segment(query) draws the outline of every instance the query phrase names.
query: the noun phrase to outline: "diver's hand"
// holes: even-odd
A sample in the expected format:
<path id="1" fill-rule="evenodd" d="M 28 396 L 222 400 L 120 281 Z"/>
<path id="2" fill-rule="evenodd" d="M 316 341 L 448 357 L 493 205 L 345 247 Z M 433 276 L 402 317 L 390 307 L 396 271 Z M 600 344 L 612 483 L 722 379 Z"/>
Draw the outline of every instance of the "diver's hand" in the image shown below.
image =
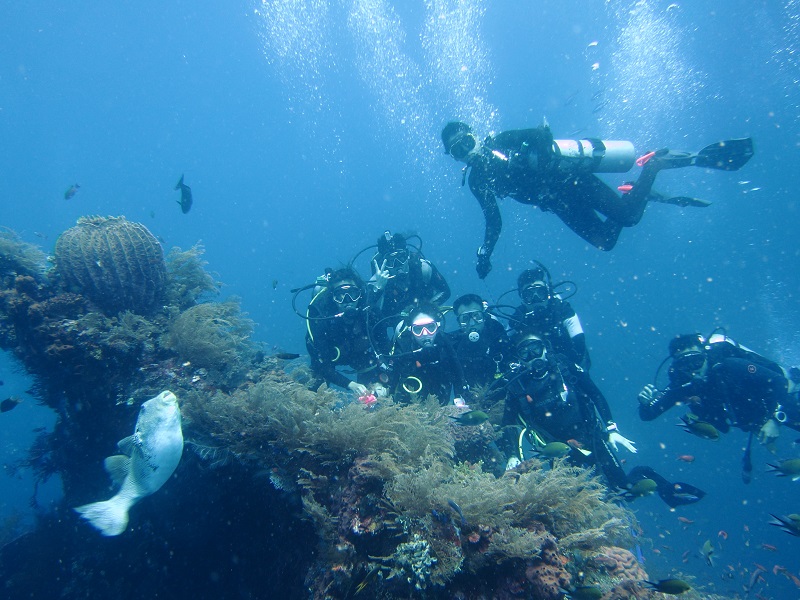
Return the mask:
<path id="1" fill-rule="evenodd" d="M 368 390 L 366 386 L 355 381 L 351 381 L 347 386 L 350 390 L 354 392 L 359 396 L 368 395 Z"/>
<path id="2" fill-rule="evenodd" d="M 638 395 L 638 400 L 641 405 L 649 406 L 655 401 L 659 393 L 659 391 L 654 385 L 650 384 L 646 384 L 642 389 Z"/>
<path id="3" fill-rule="evenodd" d="M 391 277 L 388 269 L 386 269 L 386 259 L 379 267 L 377 260 L 373 259 L 373 265 L 375 273 L 372 283 L 376 290 L 379 291 L 383 290 Z"/>
<path id="4" fill-rule="evenodd" d="M 480 279 L 484 279 L 492 269 L 489 250 L 486 245 L 483 245 L 478 248 L 477 255 L 478 259 L 476 267 L 476 270 Z"/>
<path id="5" fill-rule="evenodd" d="M 768 445 L 774 442 L 779 437 L 780 433 L 779 429 L 780 427 L 778 422 L 774 419 L 770 418 L 761 428 L 758 433 L 759 442 L 763 445 Z"/>
<path id="6" fill-rule="evenodd" d="M 616 423 L 611 422 L 607 428 L 609 442 L 613 447 L 615 451 L 618 451 L 618 444 L 620 444 L 633 454 L 638 452 L 633 441 L 626 438 L 619 433 Z"/>
<path id="7" fill-rule="evenodd" d="M 373 386 L 373 391 L 374 395 L 378 398 L 383 398 L 388 396 L 388 389 L 380 383 L 378 383 Z"/>
<path id="8" fill-rule="evenodd" d="M 512 456 L 512 457 L 508 459 L 505 469 L 507 470 L 505 471 L 511 470 L 517 467 L 520 463 L 521 462 L 519 458 Z"/>

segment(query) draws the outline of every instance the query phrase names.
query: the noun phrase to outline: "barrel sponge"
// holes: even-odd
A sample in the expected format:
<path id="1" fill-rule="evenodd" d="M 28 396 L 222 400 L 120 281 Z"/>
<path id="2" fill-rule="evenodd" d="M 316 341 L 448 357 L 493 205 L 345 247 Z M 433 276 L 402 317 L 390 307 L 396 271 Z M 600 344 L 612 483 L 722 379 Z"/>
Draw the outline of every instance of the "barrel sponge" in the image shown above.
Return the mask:
<path id="1" fill-rule="evenodd" d="M 90 216 L 80 218 L 75 226 L 64 232 L 57 240 L 55 250 L 56 270 L 70 289 L 80 293 L 96 304 L 106 313 L 113 314 L 126 310 L 144 314 L 151 312 L 163 297 L 167 279 L 167 273 L 163 250 L 158 240 L 141 224 L 128 221 L 123 217 L 110 217 Z"/>

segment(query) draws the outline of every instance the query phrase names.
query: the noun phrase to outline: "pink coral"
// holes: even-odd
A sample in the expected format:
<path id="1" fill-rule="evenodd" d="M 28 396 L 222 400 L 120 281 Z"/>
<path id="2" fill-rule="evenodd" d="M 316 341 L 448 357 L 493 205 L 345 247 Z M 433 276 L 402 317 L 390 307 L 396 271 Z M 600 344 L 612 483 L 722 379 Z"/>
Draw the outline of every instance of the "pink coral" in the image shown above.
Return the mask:
<path id="1" fill-rule="evenodd" d="M 647 574 L 630 551 L 619 547 L 603 546 L 598 552 L 589 558 L 588 564 L 597 569 L 603 570 L 610 576 L 620 581 L 625 580 L 629 580 L 640 581 L 648 578 Z"/>

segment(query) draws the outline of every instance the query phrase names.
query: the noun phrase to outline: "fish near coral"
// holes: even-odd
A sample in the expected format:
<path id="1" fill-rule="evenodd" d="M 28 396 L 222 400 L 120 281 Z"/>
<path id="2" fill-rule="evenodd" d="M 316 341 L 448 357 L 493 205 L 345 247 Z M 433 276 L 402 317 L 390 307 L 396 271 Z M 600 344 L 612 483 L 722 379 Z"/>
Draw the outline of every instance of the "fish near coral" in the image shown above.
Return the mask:
<path id="1" fill-rule="evenodd" d="M 774 472 L 780 477 L 791 477 L 792 481 L 796 481 L 800 480 L 800 458 L 793 459 L 789 459 L 778 462 L 778 465 L 768 464 L 771 469 L 769 472 Z"/>
<path id="2" fill-rule="evenodd" d="M 669 595 L 680 595 L 692 589 L 688 583 L 679 579 L 663 579 L 656 582 L 646 581 L 644 582 L 654 590 L 661 593 Z"/>
<path id="3" fill-rule="evenodd" d="M 707 539 L 699 550 L 701 555 L 709 566 L 714 567 L 713 557 L 715 550 L 713 545 L 709 539 Z"/>
<path id="4" fill-rule="evenodd" d="M 450 418 L 461 425 L 468 426 L 476 426 L 481 424 L 489 419 L 488 413 L 478 410 L 473 410 L 457 416 L 451 416 Z"/>
<path id="5" fill-rule="evenodd" d="M 566 456 L 571 451 L 571 447 L 567 444 L 562 442 L 550 442 L 543 447 L 538 449 L 537 453 L 548 459 L 554 459 Z"/>
<path id="6" fill-rule="evenodd" d="M 127 528 L 129 509 L 142 499 L 154 493 L 163 486 L 176 469 L 183 451 L 183 437 L 181 425 L 181 415 L 176 396 L 171 391 L 165 391 L 142 404 L 133 435 L 125 438 L 118 443 L 118 447 L 125 454 L 108 457 L 105 461 L 105 467 L 114 482 L 121 484 L 119 491 L 111 499 L 77 507 L 73 509 L 106 536 L 117 536 Z"/>

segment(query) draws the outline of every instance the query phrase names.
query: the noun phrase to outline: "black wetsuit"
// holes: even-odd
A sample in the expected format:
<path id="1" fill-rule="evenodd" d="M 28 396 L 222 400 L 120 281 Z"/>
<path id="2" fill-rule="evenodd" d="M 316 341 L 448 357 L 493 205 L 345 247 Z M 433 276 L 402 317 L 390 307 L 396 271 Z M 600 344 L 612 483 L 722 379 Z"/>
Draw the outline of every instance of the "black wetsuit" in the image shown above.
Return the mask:
<path id="1" fill-rule="evenodd" d="M 531 333 L 540 337 L 549 342 L 554 352 L 564 355 L 569 360 L 587 369 L 591 366 L 584 334 L 580 320 L 569 302 L 555 297 L 549 300 L 545 306 L 532 308 L 521 305 L 516 308 L 510 321 L 516 333 Z"/>
<path id="2" fill-rule="evenodd" d="M 390 379 L 390 392 L 396 402 L 409 402 L 413 393 L 423 398 L 430 394 L 436 395 L 441 405 L 450 404 L 451 392 L 458 396 L 463 396 L 467 391 L 463 373 L 447 335 L 438 335 L 435 343 L 432 347 L 420 348 L 411 338 L 410 332 L 406 331 L 397 338 L 394 351 L 389 360 L 391 372 Z"/>
<path id="3" fill-rule="evenodd" d="M 486 314 L 484 326 L 477 341 L 473 342 L 469 340 L 467 331 L 459 330 L 448 334 L 464 376 L 467 386 L 472 390 L 477 387 L 485 388 L 490 387 L 487 391 L 487 399 L 491 400 L 504 394 L 503 378 L 508 374 L 510 364 L 514 359 L 515 353 L 504 326 L 496 318 Z"/>
<path id="4" fill-rule="evenodd" d="M 497 198 L 510 197 L 522 203 L 538 206 L 541 210 L 554 213 L 571 229 L 590 244 L 602 250 L 610 250 L 614 247 L 623 227 L 634 226 L 641 219 L 652 182 L 651 177 L 634 187 L 635 192 L 621 196 L 592 173 L 571 173 L 551 167 L 553 137 L 548 127 L 540 127 L 535 129 L 511 130 L 486 139 L 480 150 L 468 163 L 470 189 L 479 202 L 486 221 L 484 244 L 487 254 L 491 255 L 502 229 L 502 221 L 497 202 Z"/>
<path id="5" fill-rule="evenodd" d="M 389 280 L 385 288 L 375 294 L 380 316 L 384 317 L 399 316 L 402 312 L 410 307 L 423 302 L 428 302 L 440 305 L 450 297 L 451 292 L 448 284 L 436 267 L 429 261 L 423 258 L 417 253 L 409 253 L 409 270 L 407 275 L 402 275 Z M 380 265 L 383 259 L 377 256 L 376 260 Z"/>
<path id="6" fill-rule="evenodd" d="M 596 387 L 580 369 L 571 370 L 565 365 L 549 360 L 549 373 L 542 379 L 536 379 L 531 372 L 524 372 L 509 382 L 507 392 L 503 424 L 506 428 L 503 439 L 506 456 L 515 456 L 517 452 L 517 440 L 522 427 L 534 430 L 545 442 L 574 440 L 592 453 L 587 456 L 575 449 L 568 454 L 571 461 L 581 465 L 598 465 L 611 486 L 623 488 L 628 484 L 628 478 L 608 443 L 605 424 L 613 421 L 608 403 Z"/>
<path id="7" fill-rule="evenodd" d="M 779 406 L 787 417 L 784 425 L 800 431 L 800 410 L 796 396 L 788 394 L 788 380 L 778 364 L 752 351 L 742 347 L 729 338 L 720 337 L 720 341 L 713 340 L 704 346 L 708 368 L 705 377 L 682 382 L 678 374 L 671 373 L 672 382 L 649 403 L 639 405 L 639 414 L 642 420 L 651 421 L 677 404 L 684 404 L 703 421 L 710 423 L 725 434 L 732 426 L 747 432 L 757 432 L 775 413 Z"/>
<path id="8" fill-rule="evenodd" d="M 329 383 L 346 389 L 351 380 L 337 369 L 342 368 L 350 368 L 355 376 L 355 380 L 365 385 L 378 382 L 379 375 L 378 360 L 367 331 L 367 312 L 363 310 L 351 312 L 347 311 L 341 316 L 335 316 L 340 309 L 330 298 L 328 291 L 324 291 L 310 305 L 308 313 L 309 318 L 306 336 L 306 344 L 311 360 L 312 371 Z"/>

